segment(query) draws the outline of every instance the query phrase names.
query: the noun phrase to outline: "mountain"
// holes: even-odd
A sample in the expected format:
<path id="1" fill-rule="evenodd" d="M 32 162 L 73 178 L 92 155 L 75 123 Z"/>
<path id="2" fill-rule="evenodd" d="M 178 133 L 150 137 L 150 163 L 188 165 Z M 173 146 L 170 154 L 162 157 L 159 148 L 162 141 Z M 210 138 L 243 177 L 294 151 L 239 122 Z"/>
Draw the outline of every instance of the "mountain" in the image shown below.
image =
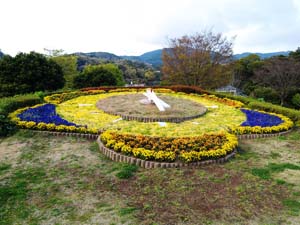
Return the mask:
<path id="1" fill-rule="evenodd" d="M 120 56 L 124 59 L 136 61 L 139 61 L 150 64 L 156 67 L 158 67 L 162 65 L 162 53 L 163 49 L 158 49 L 153 51 L 147 52 L 139 56 Z"/>
<path id="2" fill-rule="evenodd" d="M 253 53 L 247 52 L 239 54 L 236 54 L 232 57 L 237 60 L 248 56 L 251 54 L 255 54 L 259 56 L 262 59 L 270 58 L 270 57 L 282 55 L 284 56 L 288 56 L 290 52 L 291 51 L 280 51 L 280 52 L 264 53 Z"/>
<path id="3" fill-rule="evenodd" d="M 78 53 L 73 53 L 76 55 L 82 57 L 86 57 L 90 58 L 106 60 L 110 61 L 127 60 L 145 63 L 153 66 L 157 68 L 159 68 L 162 64 L 162 53 L 163 49 L 158 49 L 153 51 L 147 52 L 139 56 L 128 56 L 124 55 L 122 56 L 118 56 L 114 54 L 106 52 L 102 52 Z M 264 59 L 269 58 L 275 56 L 282 55 L 286 56 L 291 52 L 289 51 L 279 51 L 281 52 L 261 53 L 255 53 L 247 52 L 233 55 L 233 58 L 236 60 L 247 56 L 251 54 L 256 54 L 261 57 L 260 58 Z"/>
<path id="4" fill-rule="evenodd" d="M 0 57 L 1 59 L 4 55 L 4 53 L 0 51 Z"/>
<path id="5" fill-rule="evenodd" d="M 87 56 L 93 58 L 99 58 L 111 61 L 122 59 L 121 57 L 111 53 L 105 52 L 91 52 L 87 53 L 77 52 L 78 53 L 74 53 L 74 55 L 81 56 Z"/>

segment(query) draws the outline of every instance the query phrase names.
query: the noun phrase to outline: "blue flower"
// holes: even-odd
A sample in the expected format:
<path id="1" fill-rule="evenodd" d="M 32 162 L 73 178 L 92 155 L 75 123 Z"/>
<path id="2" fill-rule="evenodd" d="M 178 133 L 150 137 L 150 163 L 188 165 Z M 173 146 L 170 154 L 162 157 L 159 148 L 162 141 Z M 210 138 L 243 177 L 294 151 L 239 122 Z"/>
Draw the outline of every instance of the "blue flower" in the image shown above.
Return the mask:
<path id="1" fill-rule="evenodd" d="M 265 127 L 269 127 L 276 126 L 284 122 L 282 119 L 274 115 L 271 115 L 267 113 L 264 113 L 251 110 L 243 109 L 241 109 L 242 112 L 246 114 L 247 120 L 240 125 L 243 126 L 248 126 L 252 127 L 256 126 Z"/>
<path id="2" fill-rule="evenodd" d="M 51 104 L 46 104 L 41 106 L 33 108 L 30 108 L 26 110 L 18 115 L 17 115 L 21 120 L 22 121 L 33 121 L 37 123 L 43 122 L 47 124 L 49 123 L 53 123 L 56 125 L 76 126 L 78 126 L 76 124 L 66 121 L 68 120 L 63 119 L 58 115 L 57 114 L 55 109 L 55 105 Z"/>

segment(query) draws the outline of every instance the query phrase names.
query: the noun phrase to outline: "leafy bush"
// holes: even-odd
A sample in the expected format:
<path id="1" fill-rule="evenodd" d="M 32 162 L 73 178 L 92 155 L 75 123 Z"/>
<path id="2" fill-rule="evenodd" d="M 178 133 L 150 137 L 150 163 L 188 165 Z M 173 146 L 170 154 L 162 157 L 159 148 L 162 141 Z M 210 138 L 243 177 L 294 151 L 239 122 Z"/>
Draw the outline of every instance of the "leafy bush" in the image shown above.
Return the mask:
<path id="1" fill-rule="evenodd" d="M 118 67 L 112 64 L 106 64 L 102 65 L 90 65 L 85 67 L 83 72 L 77 76 L 74 77 L 74 87 L 77 88 L 89 87 L 98 86 L 120 86 L 124 85 L 124 82 L 122 72 Z"/>
<path id="2" fill-rule="evenodd" d="M 14 133 L 17 129 L 14 123 L 9 120 L 6 116 L 2 115 L 0 115 L 0 137 L 3 137 L 8 136 Z"/>
<path id="3" fill-rule="evenodd" d="M 264 100 L 265 101 L 270 102 L 274 104 L 279 104 L 280 102 L 280 98 L 277 92 L 273 89 L 269 87 L 259 87 L 255 89 L 254 90 L 252 93 L 254 97 L 259 98 L 263 98 Z"/>
<path id="4" fill-rule="evenodd" d="M 300 108 L 300 93 L 298 93 L 294 95 L 292 99 L 292 101 L 293 105 L 297 107 L 298 108 Z"/>
<path id="5" fill-rule="evenodd" d="M 298 124 L 300 123 L 300 111 L 293 109 L 286 108 L 278 105 L 274 105 L 270 103 L 261 102 L 255 101 L 257 102 L 252 102 L 248 104 L 248 108 L 249 107 L 253 109 L 264 110 L 262 111 L 272 112 L 280 114 L 282 114 L 288 117 Z"/>
<path id="6" fill-rule="evenodd" d="M 3 57 L 0 61 L 0 96 L 11 96 L 17 94 L 29 93 L 34 91 L 55 90 L 63 87 L 65 81 L 63 77 L 63 73 L 61 67 L 53 61 L 38 53 L 32 52 L 28 54 L 24 53 L 20 53 L 13 57 L 7 56 Z"/>
<path id="7" fill-rule="evenodd" d="M 39 96 L 32 94 L 26 94 L 28 95 L 23 95 L 12 97 L 1 98 L 0 101 L 0 114 L 7 116 L 9 113 L 14 111 L 17 109 L 22 108 L 28 106 L 32 106 L 37 104 L 42 103 L 42 101 L 39 97 Z"/>
<path id="8" fill-rule="evenodd" d="M 243 102 L 245 105 L 252 109 L 263 110 L 261 111 L 271 112 L 284 115 L 288 117 L 293 120 L 296 124 L 296 125 L 300 125 L 300 111 L 297 110 L 284 107 L 270 103 L 258 101 L 259 100 L 249 97 L 240 96 L 230 95 L 232 94 L 218 93 L 214 92 L 215 95 L 219 97 L 225 97 Z"/>
<path id="9" fill-rule="evenodd" d="M 138 166 L 129 164 L 126 164 L 121 167 L 121 171 L 119 171 L 116 175 L 118 178 L 123 179 L 127 179 L 133 176 L 136 171 L 138 170 Z"/>

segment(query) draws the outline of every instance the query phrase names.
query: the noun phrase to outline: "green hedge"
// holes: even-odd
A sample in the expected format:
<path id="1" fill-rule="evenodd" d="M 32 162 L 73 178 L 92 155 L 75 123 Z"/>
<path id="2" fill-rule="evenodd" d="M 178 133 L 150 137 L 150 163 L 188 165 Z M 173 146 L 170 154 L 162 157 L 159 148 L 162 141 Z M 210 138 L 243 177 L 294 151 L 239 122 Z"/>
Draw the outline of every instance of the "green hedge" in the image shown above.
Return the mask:
<path id="1" fill-rule="evenodd" d="M 257 102 L 250 102 L 248 105 L 249 108 L 253 109 L 264 110 L 262 111 L 272 112 L 284 115 L 288 117 L 294 121 L 297 125 L 300 125 L 300 111 L 298 110 L 287 108 L 269 103 L 261 102 L 255 101 Z"/>
<path id="2" fill-rule="evenodd" d="M 9 97 L 1 98 L 0 101 L 0 115 L 2 115 L 6 116 L 10 113 L 18 109 L 23 107 L 32 106 L 43 102 L 43 101 L 39 96 L 32 94 L 28 94 L 26 95 L 21 95 L 13 97 Z"/>
<path id="3" fill-rule="evenodd" d="M 221 93 L 211 92 L 211 94 L 213 94 L 219 97 L 226 97 L 231 99 L 240 101 L 244 103 L 246 107 L 253 109 L 261 110 L 263 111 L 276 113 L 284 115 L 288 117 L 293 120 L 296 124 L 296 125 L 300 126 L 300 111 L 298 110 L 288 108 L 277 105 L 270 103 L 258 101 L 257 99 L 252 98 L 248 97 L 231 95 L 232 94 Z"/>

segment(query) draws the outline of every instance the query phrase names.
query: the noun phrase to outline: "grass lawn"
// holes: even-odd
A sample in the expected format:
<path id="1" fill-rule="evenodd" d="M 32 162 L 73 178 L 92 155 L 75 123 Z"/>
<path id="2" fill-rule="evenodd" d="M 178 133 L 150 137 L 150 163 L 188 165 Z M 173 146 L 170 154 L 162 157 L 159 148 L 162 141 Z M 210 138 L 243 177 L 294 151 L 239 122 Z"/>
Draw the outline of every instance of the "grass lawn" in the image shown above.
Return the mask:
<path id="1" fill-rule="evenodd" d="M 239 151 L 236 157 L 229 162 L 221 165 L 213 165 L 196 168 L 164 169 L 152 169 L 148 170 L 121 163 L 112 162 L 100 153 L 95 142 L 69 137 L 59 137 L 45 136 L 28 131 L 20 131 L 12 137 L 0 139 L 0 224 L 6 225 L 11 224 L 300 224 L 300 130 L 296 130 L 287 136 L 267 139 L 249 140 L 240 141 Z"/>

